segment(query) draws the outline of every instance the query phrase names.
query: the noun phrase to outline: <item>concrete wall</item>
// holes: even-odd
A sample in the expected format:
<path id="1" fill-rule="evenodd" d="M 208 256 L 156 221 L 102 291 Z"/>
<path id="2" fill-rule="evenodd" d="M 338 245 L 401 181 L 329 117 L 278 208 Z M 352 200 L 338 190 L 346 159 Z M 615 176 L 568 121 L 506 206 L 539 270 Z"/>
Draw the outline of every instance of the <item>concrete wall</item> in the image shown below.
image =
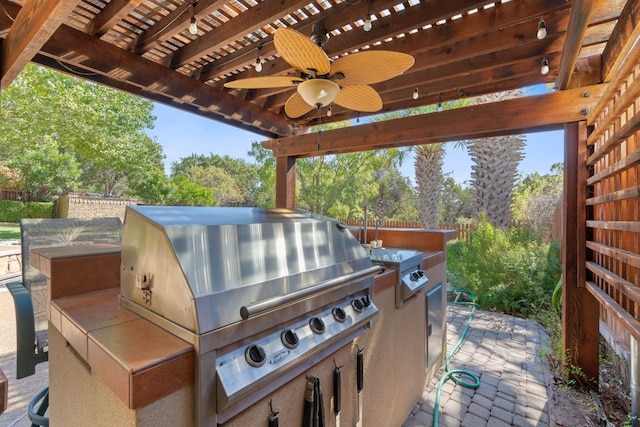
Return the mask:
<path id="1" fill-rule="evenodd" d="M 108 217 L 119 217 L 123 222 L 125 213 L 126 207 L 132 205 L 136 205 L 140 201 L 133 199 L 117 199 L 71 195 L 64 195 L 58 199 L 56 206 L 56 215 L 60 218 L 85 218 Z"/>

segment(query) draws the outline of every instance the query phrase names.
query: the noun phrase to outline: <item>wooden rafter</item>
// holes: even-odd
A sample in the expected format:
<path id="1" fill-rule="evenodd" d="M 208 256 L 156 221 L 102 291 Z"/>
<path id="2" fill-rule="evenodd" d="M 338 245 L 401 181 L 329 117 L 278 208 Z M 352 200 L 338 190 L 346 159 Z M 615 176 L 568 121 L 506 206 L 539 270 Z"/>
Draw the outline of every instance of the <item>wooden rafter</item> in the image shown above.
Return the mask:
<path id="1" fill-rule="evenodd" d="M 128 15 L 133 10 L 144 0 L 111 0 L 90 24 L 87 33 L 96 36 L 100 36 L 104 34 L 118 22 Z"/>
<path id="2" fill-rule="evenodd" d="M 574 0 L 572 4 L 570 19 L 561 62 L 556 81 L 556 87 L 561 90 L 569 87 L 570 82 L 582 45 L 582 41 L 587 30 L 589 22 L 589 18 L 593 10 L 594 4 L 597 0 Z"/>
<path id="3" fill-rule="evenodd" d="M 57 29 L 81 0 L 26 0 L 16 17 L 9 33 L 2 44 L 2 61 L 0 73 L 0 88 L 5 89 L 15 78 L 24 67 L 38 52 L 48 39 Z"/>

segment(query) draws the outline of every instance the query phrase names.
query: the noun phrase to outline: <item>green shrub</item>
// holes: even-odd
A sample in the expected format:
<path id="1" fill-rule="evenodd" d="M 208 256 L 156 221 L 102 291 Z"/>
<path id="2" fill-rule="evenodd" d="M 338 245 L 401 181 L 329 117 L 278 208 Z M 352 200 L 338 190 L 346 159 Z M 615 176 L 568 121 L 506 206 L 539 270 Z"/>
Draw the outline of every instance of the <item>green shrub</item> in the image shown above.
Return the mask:
<path id="1" fill-rule="evenodd" d="M 549 307 L 552 293 L 561 272 L 561 267 L 558 254 L 559 248 L 558 244 L 545 242 L 525 229 L 514 229 L 507 231 L 494 227 L 486 221 L 481 221 L 470 235 L 469 241 L 459 241 L 451 243 L 448 247 L 448 259 L 449 281 L 454 288 L 471 290 L 475 294 L 476 300 L 482 309 L 523 316 L 528 316 L 540 309 Z"/>
<path id="2" fill-rule="evenodd" d="M 16 223 L 23 218 L 49 218 L 53 217 L 54 207 L 54 202 L 25 202 L 0 200 L 0 222 L 7 222 Z"/>

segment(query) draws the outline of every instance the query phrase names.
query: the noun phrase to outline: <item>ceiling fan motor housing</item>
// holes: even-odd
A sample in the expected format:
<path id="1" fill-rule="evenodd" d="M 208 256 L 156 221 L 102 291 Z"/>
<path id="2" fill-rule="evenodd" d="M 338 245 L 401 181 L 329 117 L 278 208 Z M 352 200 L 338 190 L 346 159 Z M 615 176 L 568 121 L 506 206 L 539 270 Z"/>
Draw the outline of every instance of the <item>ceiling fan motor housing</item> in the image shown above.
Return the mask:
<path id="1" fill-rule="evenodd" d="M 313 25 L 312 32 L 310 36 L 310 40 L 314 43 L 320 47 L 323 47 L 327 42 L 329 38 L 327 33 L 324 29 L 322 22 L 318 22 Z"/>

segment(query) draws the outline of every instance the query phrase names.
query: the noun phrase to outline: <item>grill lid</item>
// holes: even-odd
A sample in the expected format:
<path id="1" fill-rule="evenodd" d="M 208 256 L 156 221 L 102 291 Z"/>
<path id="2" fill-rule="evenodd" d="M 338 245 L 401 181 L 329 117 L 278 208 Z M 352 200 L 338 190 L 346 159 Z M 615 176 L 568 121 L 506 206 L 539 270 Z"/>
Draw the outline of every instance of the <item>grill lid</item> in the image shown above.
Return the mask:
<path id="1" fill-rule="evenodd" d="M 271 300 L 297 292 L 321 283 L 369 269 L 372 265 L 367 253 L 342 223 L 329 218 L 299 210 L 280 209 L 187 207 L 131 206 L 127 208 L 122 238 L 121 296 L 193 332 L 201 334 L 241 320 L 240 308 L 260 301 Z"/>

